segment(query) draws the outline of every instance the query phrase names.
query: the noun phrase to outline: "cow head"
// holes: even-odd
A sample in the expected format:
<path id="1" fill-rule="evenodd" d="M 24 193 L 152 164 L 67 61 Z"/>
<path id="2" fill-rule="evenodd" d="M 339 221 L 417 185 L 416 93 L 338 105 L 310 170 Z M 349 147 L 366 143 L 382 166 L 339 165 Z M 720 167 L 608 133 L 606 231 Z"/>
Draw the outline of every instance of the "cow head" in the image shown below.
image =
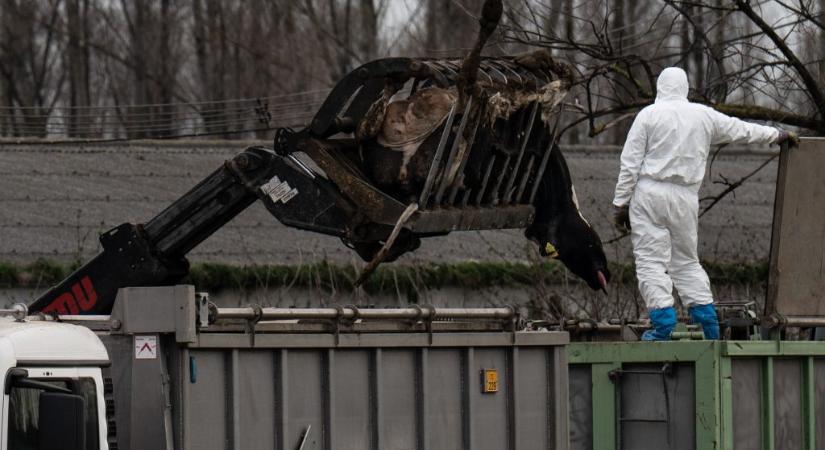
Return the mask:
<path id="1" fill-rule="evenodd" d="M 536 213 L 534 221 L 525 231 L 525 237 L 537 243 L 541 255 L 556 258 L 562 261 L 568 269 L 581 278 L 594 290 L 605 289 L 611 277 L 600 238 L 596 232 L 581 215 L 569 171 L 561 151 L 554 145 L 547 168 L 541 180 L 534 203 Z"/>
<path id="2" fill-rule="evenodd" d="M 534 224 L 525 231 L 525 236 L 537 244 L 541 255 L 558 259 L 572 272 L 581 278 L 594 290 L 605 289 L 611 277 L 600 238 L 593 228 L 577 214 L 566 214 L 561 217 L 545 223 Z"/>

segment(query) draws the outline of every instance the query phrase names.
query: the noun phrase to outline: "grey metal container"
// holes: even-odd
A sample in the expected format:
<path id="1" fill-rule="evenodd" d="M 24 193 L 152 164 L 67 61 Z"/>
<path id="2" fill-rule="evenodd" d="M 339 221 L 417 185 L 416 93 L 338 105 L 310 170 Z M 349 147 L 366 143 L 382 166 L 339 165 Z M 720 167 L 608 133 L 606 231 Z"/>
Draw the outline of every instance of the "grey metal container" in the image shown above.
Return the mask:
<path id="1" fill-rule="evenodd" d="M 566 333 L 507 331 L 496 321 L 414 324 L 394 323 L 330 333 L 325 324 L 271 323 L 240 323 L 197 330 L 186 318 L 194 315 L 186 310 L 194 293 L 189 287 L 131 289 L 121 295 L 110 322 L 116 321 L 118 329 L 102 335 L 113 362 L 111 372 L 117 432 L 112 438 L 120 449 L 159 448 L 194 449 L 401 449 L 497 449 L 568 449 L 568 435 Z M 157 359 L 135 359 L 134 347 L 137 337 L 156 336 L 159 344 Z M 499 382 L 488 387 L 483 370 L 494 372 Z M 164 317 L 148 318 L 161 310 L 166 310 Z M 181 305 L 176 312 L 162 305 Z M 496 388 L 497 392 L 482 393 L 484 388 Z"/>

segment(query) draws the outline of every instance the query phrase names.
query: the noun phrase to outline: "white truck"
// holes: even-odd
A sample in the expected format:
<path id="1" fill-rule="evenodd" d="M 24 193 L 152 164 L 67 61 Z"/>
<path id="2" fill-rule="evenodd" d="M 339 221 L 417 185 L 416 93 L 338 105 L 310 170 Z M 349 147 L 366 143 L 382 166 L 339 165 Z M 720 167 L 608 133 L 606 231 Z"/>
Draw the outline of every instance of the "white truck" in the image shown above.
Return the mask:
<path id="1" fill-rule="evenodd" d="M 513 308 L 444 308 L 422 307 L 367 309 L 352 307 L 306 308 L 217 308 L 186 285 L 182 286 L 120 289 L 111 315 L 69 316 L 29 315 L 21 304 L 0 317 L 0 363 L 5 374 L 0 449 L 170 449 L 435 449 L 568 448 L 567 376 L 565 347 L 569 334 L 562 332 L 519 331 Z"/>
<path id="2" fill-rule="evenodd" d="M 101 369 L 109 364 L 108 353 L 101 340 L 89 328 L 50 321 L 23 319 L 25 308 L 14 311 L 19 318 L 0 317 L 0 371 L 5 374 L 2 407 L 2 449 L 107 449 L 106 407 L 103 394 L 105 390 Z"/>

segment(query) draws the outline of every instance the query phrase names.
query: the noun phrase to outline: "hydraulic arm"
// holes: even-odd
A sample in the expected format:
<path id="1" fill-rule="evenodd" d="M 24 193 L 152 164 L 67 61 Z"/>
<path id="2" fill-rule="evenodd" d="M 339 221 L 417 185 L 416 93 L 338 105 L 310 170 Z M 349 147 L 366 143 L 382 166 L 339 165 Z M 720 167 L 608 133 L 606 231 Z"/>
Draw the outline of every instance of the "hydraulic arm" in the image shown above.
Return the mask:
<path id="1" fill-rule="evenodd" d="M 258 199 L 285 224 L 305 227 L 312 224 L 333 234 L 343 234 L 335 225 L 347 225 L 344 217 L 336 216 L 341 210 L 336 203 L 340 198 L 333 195 L 335 186 L 317 176 L 304 164 L 292 155 L 280 156 L 271 150 L 260 147 L 251 147 L 237 155 L 152 219 L 144 224 L 125 223 L 101 235 L 102 252 L 40 297 L 30 306 L 30 310 L 66 314 L 109 314 L 119 288 L 130 286 L 170 285 L 178 282 L 188 273 L 189 265 L 185 255 L 222 226 Z M 302 199 L 309 202 L 295 208 L 299 191 Z"/>

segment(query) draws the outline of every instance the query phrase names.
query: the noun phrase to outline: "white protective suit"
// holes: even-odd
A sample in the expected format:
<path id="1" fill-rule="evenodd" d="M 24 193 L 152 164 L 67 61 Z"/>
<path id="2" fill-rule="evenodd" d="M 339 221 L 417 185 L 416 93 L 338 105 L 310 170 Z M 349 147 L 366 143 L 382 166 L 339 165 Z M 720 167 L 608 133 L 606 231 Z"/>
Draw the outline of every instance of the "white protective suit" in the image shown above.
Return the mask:
<path id="1" fill-rule="evenodd" d="M 640 292 L 649 310 L 673 306 L 672 289 L 675 285 L 685 306 L 713 303 L 708 276 L 699 263 L 697 251 L 698 205 L 698 192 L 705 173 L 707 160 L 711 145 L 734 142 L 751 143 L 773 143 L 779 135 L 778 129 L 750 123 L 729 117 L 706 106 L 689 102 L 687 77 L 683 69 L 672 67 L 663 70 L 658 78 L 656 102 L 641 110 L 631 127 L 621 155 L 621 166 L 613 203 L 616 207 L 630 204 L 631 234 Z"/>

